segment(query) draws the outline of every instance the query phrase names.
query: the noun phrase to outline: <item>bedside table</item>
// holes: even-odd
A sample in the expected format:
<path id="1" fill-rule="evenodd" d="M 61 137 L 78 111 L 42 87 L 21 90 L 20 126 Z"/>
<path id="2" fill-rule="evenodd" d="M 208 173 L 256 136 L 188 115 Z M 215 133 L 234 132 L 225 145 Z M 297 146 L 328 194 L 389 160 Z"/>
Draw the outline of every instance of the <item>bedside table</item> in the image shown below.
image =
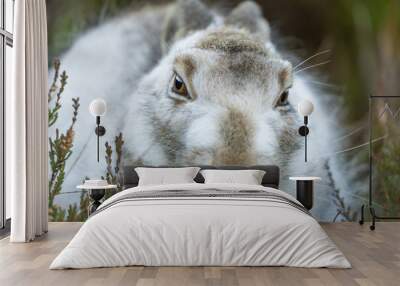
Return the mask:
<path id="1" fill-rule="evenodd" d="M 83 189 L 88 191 L 89 196 L 91 200 L 90 204 L 88 208 L 88 212 L 89 216 L 94 212 L 96 211 L 96 210 L 101 204 L 100 200 L 103 198 L 107 189 L 116 189 L 118 185 L 111 185 L 101 186 L 97 187 L 97 186 L 80 185 L 76 187 L 79 189 Z"/>
<path id="2" fill-rule="evenodd" d="M 313 206 L 313 189 L 314 181 L 322 179 L 319 177 L 308 177 L 304 176 L 306 177 L 289 177 L 290 180 L 296 181 L 296 198 L 306 209 L 311 210 Z"/>

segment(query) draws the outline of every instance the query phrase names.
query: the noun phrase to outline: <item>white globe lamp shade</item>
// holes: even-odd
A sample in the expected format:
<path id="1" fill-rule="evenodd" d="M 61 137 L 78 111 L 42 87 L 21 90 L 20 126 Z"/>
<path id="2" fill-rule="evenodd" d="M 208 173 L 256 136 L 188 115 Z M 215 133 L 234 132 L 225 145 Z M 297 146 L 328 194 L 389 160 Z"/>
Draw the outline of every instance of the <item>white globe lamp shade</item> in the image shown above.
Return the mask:
<path id="1" fill-rule="evenodd" d="M 97 98 L 90 103 L 89 108 L 90 113 L 95 117 L 100 116 L 104 116 L 107 108 L 106 103 L 103 99 L 99 98 Z"/>
<path id="2" fill-rule="evenodd" d="M 313 111 L 314 110 L 314 106 L 311 101 L 305 100 L 304 100 L 298 104 L 298 111 L 301 115 L 305 117 L 305 116 L 309 116 Z"/>

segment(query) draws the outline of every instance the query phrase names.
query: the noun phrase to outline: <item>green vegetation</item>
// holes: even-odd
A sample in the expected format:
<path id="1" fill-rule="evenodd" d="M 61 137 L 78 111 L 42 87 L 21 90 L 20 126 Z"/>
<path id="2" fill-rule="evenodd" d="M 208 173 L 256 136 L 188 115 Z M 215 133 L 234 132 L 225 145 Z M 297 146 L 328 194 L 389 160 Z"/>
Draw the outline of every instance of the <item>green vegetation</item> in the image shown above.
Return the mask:
<path id="1" fill-rule="evenodd" d="M 62 194 L 62 187 L 64 180 L 66 163 L 72 153 L 74 137 L 74 127 L 78 117 L 78 112 L 80 107 L 79 98 L 72 98 L 72 103 L 73 111 L 71 123 L 68 129 L 63 134 L 56 128 L 54 137 L 49 137 L 49 162 L 50 166 L 49 189 L 49 199 L 48 203 L 49 209 L 49 221 L 83 221 L 87 219 L 88 215 L 87 211 L 89 204 L 89 199 L 85 192 L 81 192 L 79 208 L 77 204 L 70 204 L 66 210 L 54 202 L 55 197 Z M 48 114 L 49 128 L 56 124 L 60 112 L 62 107 L 61 102 L 62 94 L 67 84 L 68 75 L 65 70 L 60 75 L 60 61 L 56 58 L 53 62 L 54 72 L 53 80 L 48 93 L 48 101 L 49 105 Z M 122 187 L 120 183 L 121 176 L 122 148 L 124 143 L 122 133 L 114 138 L 116 158 L 114 168 L 112 164 L 113 153 L 111 145 L 107 142 L 105 143 L 106 149 L 105 159 L 107 164 L 107 168 L 105 177 L 109 184 L 115 184 L 118 186 L 117 191 L 120 191 Z M 114 193 L 106 192 L 106 199 Z"/>
<path id="2" fill-rule="evenodd" d="M 374 181 L 373 187 L 375 202 L 375 207 L 379 211 L 377 215 L 394 216 L 398 216 L 400 213 L 400 165 L 399 161 L 400 155 L 400 130 L 397 122 L 388 123 L 386 128 L 389 135 L 388 138 L 384 143 L 379 145 L 374 148 L 373 157 L 374 166 L 373 171 L 373 183 Z"/>
<path id="3" fill-rule="evenodd" d="M 73 111 L 71 123 L 69 127 L 64 133 L 60 133 L 58 128 L 55 129 L 55 137 L 49 137 L 49 161 L 50 167 L 49 190 L 49 215 L 50 221 L 64 221 L 66 214 L 68 219 L 72 219 L 76 212 L 76 205 L 72 206 L 70 205 L 67 211 L 60 206 L 54 203 L 54 198 L 62 192 L 62 185 L 64 181 L 66 161 L 71 157 L 74 137 L 74 126 L 76 122 L 80 105 L 79 102 L 79 98 L 73 98 L 72 103 Z M 48 116 L 49 128 L 53 126 L 57 121 L 59 113 L 61 110 L 61 97 L 67 83 L 68 76 L 64 70 L 60 76 L 60 61 L 57 59 L 53 61 L 53 65 L 55 72 L 51 86 L 48 93 L 48 101 L 49 105 Z"/>
<path id="4" fill-rule="evenodd" d="M 106 154 L 105 158 L 107 166 L 106 171 L 106 175 L 105 179 L 111 184 L 117 185 L 117 192 L 122 191 L 122 175 L 121 171 L 122 171 L 121 167 L 122 157 L 122 148 L 124 143 L 122 133 L 121 133 L 117 136 L 116 136 L 114 141 L 115 147 L 116 158 L 114 168 L 112 164 L 113 162 L 113 151 L 111 146 L 107 141 L 105 144 L 106 150 Z M 111 192 L 106 192 L 105 199 L 109 197 L 114 194 Z"/>

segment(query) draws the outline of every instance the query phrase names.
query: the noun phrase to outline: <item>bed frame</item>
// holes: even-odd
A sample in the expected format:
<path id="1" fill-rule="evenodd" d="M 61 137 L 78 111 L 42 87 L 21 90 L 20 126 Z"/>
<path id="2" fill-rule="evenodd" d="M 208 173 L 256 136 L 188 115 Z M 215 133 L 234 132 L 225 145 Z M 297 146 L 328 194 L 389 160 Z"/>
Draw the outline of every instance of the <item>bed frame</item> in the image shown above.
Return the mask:
<path id="1" fill-rule="evenodd" d="M 256 165 L 254 166 L 245 166 L 247 167 L 239 166 L 199 166 L 202 170 L 205 169 L 231 170 L 244 170 L 249 169 L 264 170 L 266 173 L 262 180 L 262 186 L 270 187 L 278 189 L 279 185 L 280 174 L 279 167 L 274 165 Z M 135 187 L 138 185 L 139 179 L 138 175 L 134 169 L 139 166 L 125 166 L 122 173 L 122 184 L 124 189 Z M 198 183 L 204 183 L 204 178 L 199 172 L 194 180 Z M 163 166 L 157 166 L 158 167 L 163 167 L 174 168 L 179 167 Z M 140 166 L 141 167 L 147 167 L 152 168 L 157 167 L 155 166 Z"/>

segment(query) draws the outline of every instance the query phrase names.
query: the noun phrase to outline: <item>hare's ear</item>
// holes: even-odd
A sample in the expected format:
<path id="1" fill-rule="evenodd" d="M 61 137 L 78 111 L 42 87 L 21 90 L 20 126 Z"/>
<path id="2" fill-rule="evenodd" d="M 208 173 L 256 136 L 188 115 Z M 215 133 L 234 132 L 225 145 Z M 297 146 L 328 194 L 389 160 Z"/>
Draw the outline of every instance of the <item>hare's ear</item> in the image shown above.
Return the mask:
<path id="1" fill-rule="evenodd" d="M 163 52 L 166 53 L 169 49 L 172 44 L 177 40 L 185 36 L 190 32 L 206 28 L 213 20 L 212 14 L 202 2 L 198 0 L 177 0 L 174 6 L 172 6 L 166 18 L 164 29 L 161 41 Z"/>
<path id="2" fill-rule="evenodd" d="M 245 29 L 251 33 L 255 35 L 264 41 L 270 41 L 270 28 L 267 20 L 263 17 L 261 7 L 260 9 L 259 5 L 252 1 L 245 1 L 232 10 L 230 14 L 225 18 L 225 25 L 232 26 Z"/>

